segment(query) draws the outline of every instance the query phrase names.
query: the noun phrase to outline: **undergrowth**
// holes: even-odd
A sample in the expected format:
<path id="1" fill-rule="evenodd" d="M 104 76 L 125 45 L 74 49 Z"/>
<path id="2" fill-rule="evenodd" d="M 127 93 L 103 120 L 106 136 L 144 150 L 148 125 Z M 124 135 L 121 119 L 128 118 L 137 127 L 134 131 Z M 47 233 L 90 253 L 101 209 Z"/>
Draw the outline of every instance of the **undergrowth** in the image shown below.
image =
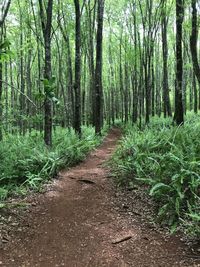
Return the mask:
<path id="1" fill-rule="evenodd" d="M 158 205 L 158 216 L 159 222 L 167 223 L 173 231 L 181 227 L 190 234 L 195 235 L 200 235 L 200 137 L 200 116 L 195 116 L 190 114 L 187 118 L 185 125 L 180 127 L 173 127 L 171 119 L 166 119 L 156 118 L 146 127 L 141 130 L 128 124 L 125 129 L 125 136 L 122 140 L 120 145 L 116 153 L 113 158 L 113 169 L 116 175 L 118 184 L 122 186 L 125 185 L 133 188 L 136 183 L 149 185 L 149 193 L 155 200 Z"/>
<path id="2" fill-rule="evenodd" d="M 51 178 L 56 176 L 61 168 L 72 166 L 83 160 L 89 151 L 101 142 L 101 137 L 95 136 L 94 128 L 87 127 L 83 127 L 83 132 L 82 137 L 80 140 L 72 129 L 67 129 L 57 128 L 53 135 L 53 146 L 50 150 L 44 144 L 42 135 L 35 131 L 25 136 L 8 135 L 0 144 L 0 201 L 3 201 L 15 193 L 26 194 L 28 189 L 40 190 L 42 184 Z"/>

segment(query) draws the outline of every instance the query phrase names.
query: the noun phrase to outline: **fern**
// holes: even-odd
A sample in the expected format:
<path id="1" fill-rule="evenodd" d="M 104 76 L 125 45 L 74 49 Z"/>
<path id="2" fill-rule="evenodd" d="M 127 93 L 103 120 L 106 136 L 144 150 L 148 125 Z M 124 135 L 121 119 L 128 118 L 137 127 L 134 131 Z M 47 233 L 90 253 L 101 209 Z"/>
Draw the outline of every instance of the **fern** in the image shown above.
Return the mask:
<path id="1" fill-rule="evenodd" d="M 74 165 L 84 159 L 88 152 L 101 142 L 101 138 L 95 135 L 94 129 L 90 127 L 83 127 L 83 135 L 81 140 L 72 129 L 65 130 L 61 128 L 57 128 L 53 135 L 54 144 L 52 149 L 48 150 L 43 141 L 43 136 L 38 132 L 34 131 L 29 135 L 28 133 L 25 137 L 13 135 L 7 136 L 7 139 L 0 143 L 0 201 L 5 199 L 14 192 L 23 193 L 25 192 L 24 188 L 28 187 L 36 190 L 40 188 L 41 185 L 49 179 L 56 176 L 61 168 Z M 104 128 L 104 133 L 107 131 Z"/>
<path id="2" fill-rule="evenodd" d="M 179 224 L 184 225 L 185 229 L 188 229 L 188 225 L 192 225 L 192 232 L 197 234 L 199 227 L 197 222 L 200 214 L 199 208 L 200 203 L 200 128 L 199 117 L 195 115 L 189 114 L 184 127 L 173 127 L 171 119 L 154 118 L 147 128 L 144 125 L 142 131 L 135 126 L 127 125 L 125 131 L 125 136 L 122 140 L 119 148 L 114 155 L 112 162 L 113 169 L 118 181 L 123 185 L 138 183 L 143 183 L 149 185 L 149 193 L 159 205 L 158 214 L 160 218 L 159 220 L 167 222 L 173 229 L 177 229 Z M 189 211 L 188 201 L 191 207 Z"/>

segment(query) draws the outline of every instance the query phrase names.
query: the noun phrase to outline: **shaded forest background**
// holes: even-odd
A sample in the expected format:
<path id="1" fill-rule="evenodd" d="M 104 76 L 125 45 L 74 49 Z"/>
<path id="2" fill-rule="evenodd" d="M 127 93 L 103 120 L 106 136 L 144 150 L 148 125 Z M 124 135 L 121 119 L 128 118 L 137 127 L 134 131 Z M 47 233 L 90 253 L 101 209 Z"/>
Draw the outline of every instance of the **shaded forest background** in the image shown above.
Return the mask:
<path id="1" fill-rule="evenodd" d="M 199 72 L 198 60 L 199 56 L 198 28 L 199 24 L 197 13 L 198 5 L 195 1 L 185 1 L 184 5 L 179 0 L 176 6 L 174 1 L 155 1 L 151 0 L 141 1 L 122 1 L 118 4 L 114 1 L 106 1 L 104 11 L 104 1 L 43 1 L 3 1 L 2 8 L 2 14 L 6 13 L 6 7 L 10 7 L 6 21 L 1 21 L 1 41 L 0 94 L 1 110 L 0 114 L 1 128 L 1 140 L 4 133 L 25 133 L 35 129 L 42 131 L 45 125 L 45 138 L 47 145 L 52 143 L 51 136 L 52 126 L 73 127 L 80 133 L 80 125 L 102 125 L 105 120 L 109 124 L 114 124 L 115 120 L 130 121 L 141 124 L 144 117 L 147 124 L 152 116 L 165 116 L 179 115 L 177 123 L 181 123 L 184 117 L 178 113 L 185 113 L 189 110 L 193 110 L 197 113 L 200 107 Z M 101 46 L 101 33 L 104 22 L 102 48 Z M 100 128 L 95 130 L 100 133 Z"/>

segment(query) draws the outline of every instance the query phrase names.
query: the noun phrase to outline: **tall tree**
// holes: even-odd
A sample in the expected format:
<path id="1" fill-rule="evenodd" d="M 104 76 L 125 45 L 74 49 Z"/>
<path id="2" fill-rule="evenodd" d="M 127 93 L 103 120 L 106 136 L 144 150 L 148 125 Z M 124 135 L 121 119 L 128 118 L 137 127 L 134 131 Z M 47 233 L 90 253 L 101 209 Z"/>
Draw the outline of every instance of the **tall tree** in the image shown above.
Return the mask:
<path id="1" fill-rule="evenodd" d="M 183 68 L 182 47 L 182 34 L 183 32 L 182 27 L 184 16 L 184 5 L 183 0 L 176 0 L 176 75 L 175 96 L 175 113 L 174 118 L 176 122 L 177 125 L 182 125 L 184 122 L 183 100 L 183 94 L 182 90 L 183 80 Z"/>
<path id="2" fill-rule="evenodd" d="M 42 27 L 44 42 L 45 53 L 44 76 L 45 97 L 44 104 L 45 119 L 44 122 L 44 140 L 47 146 L 51 146 L 52 144 L 52 98 L 51 100 L 52 92 L 52 88 L 50 85 L 50 81 L 52 78 L 51 56 L 51 42 L 52 36 L 51 38 L 52 26 L 52 18 L 53 4 L 53 0 L 48 0 L 48 3 L 46 9 L 43 0 L 39 0 L 40 14 L 40 16 Z"/>
<path id="3" fill-rule="evenodd" d="M 74 84 L 75 100 L 75 105 L 74 124 L 74 128 L 77 134 L 81 135 L 81 13 L 79 0 L 74 0 L 75 8 L 76 19 L 75 34 L 75 60 L 75 80 Z"/>
<path id="4" fill-rule="evenodd" d="M 198 61 L 197 44 L 198 38 L 198 34 L 197 17 L 197 6 L 196 8 L 197 1 L 195 0 L 191 0 L 192 12 L 192 30 L 190 38 L 190 46 L 192 58 L 194 72 L 200 85 L 200 67 Z"/>
<path id="5" fill-rule="evenodd" d="M 168 18 L 166 15 L 166 1 L 163 7 L 163 10 L 161 23 L 162 31 L 162 43 L 163 61 L 163 101 L 164 113 L 164 117 L 168 116 L 172 116 L 171 106 L 169 94 L 168 74 L 168 47 L 167 32 Z"/>
<path id="6" fill-rule="evenodd" d="M 96 49 L 96 61 L 95 80 L 95 89 L 96 97 L 95 106 L 96 104 L 95 113 L 95 130 L 96 134 L 101 134 L 101 130 L 103 118 L 103 97 L 102 78 L 102 57 L 103 37 L 103 26 L 104 6 L 104 0 L 98 0 L 98 7 L 97 24 Z"/>
<path id="7" fill-rule="evenodd" d="M 3 28 L 6 17 L 8 13 L 11 2 L 11 0 L 7 0 L 9 1 L 4 1 L 3 5 L 2 6 L 2 10 L 1 8 L 2 13 L 0 17 L 0 141 L 1 141 L 3 137 L 2 130 L 2 124 L 3 106 L 2 100 L 3 88 L 3 64 L 1 58 L 5 52 L 5 50 L 7 47 L 8 46 L 4 43 L 3 42 Z"/>
<path id="8" fill-rule="evenodd" d="M 89 66 L 90 80 L 90 120 L 92 123 L 94 127 L 95 125 L 95 92 L 94 87 L 95 75 L 95 71 L 94 52 L 94 36 L 95 28 L 96 14 L 96 10 L 97 0 L 94 0 L 93 4 L 92 6 L 91 0 L 88 0 L 88 4 L 86 5 L 87 23 L 88 21 L 87 27 L 89 32 L 88 35 L 88 46 L 87 44 L 88 50 L 88 54 L 87 52 Z"/>
<path id="9" fill-rule="evenodd" d="M 60 29 L 64 40 L 66 45 L 67 55 L 67 71 L 68 75 L 67 76 L 68 80 L 67 84 L 68 90 L 68 99 L 70 100 L 71 104 L 69 108 L 67 108 L 67 103 L 65 103 L 65 110 L 67 114 L 66 114 L 69 118 L 72 125 L 74 122 L 74 95 L 73 80 L 73 76 L 72 57 L 70 42 L 70 39 L 69 34 L 67 30 L 67 22 L 65 18 L 63 8 L 61 4 L 61 2 L 60 0 L 58 1 L 59 5 L 58 20 L 58 25 Z M 67 96 L 64 95 L 65 94 L 67 93 L 63 92 L 63 98 L 63 99 L 67 99 Z M 62 19 L 60 18 L 63 18 L 63 25 L 61 22 Z M 60 69 L 62 69 L 62 66 L 60 66 Z"/>

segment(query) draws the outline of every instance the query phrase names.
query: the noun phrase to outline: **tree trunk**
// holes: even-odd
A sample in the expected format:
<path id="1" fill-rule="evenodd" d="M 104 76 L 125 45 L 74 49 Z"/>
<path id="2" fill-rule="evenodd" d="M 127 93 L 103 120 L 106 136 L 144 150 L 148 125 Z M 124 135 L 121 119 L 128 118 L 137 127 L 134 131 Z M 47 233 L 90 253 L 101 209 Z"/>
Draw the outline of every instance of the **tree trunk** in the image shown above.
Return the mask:
<path id="1" fill-rule="evenodd" d="M 86 6 L 87 7 L 86 10 L 88 14 L 88 21 L 89 35 L 88 48 L 89 46 L 88 57 L 89 62 L 90 82 L 90 103 L 91 103 L 89 108 L 90 114 L 90 122 L 92 122 L 92 125 L 95 126 L 95 105 L 96 107 L 95 100 L 95 72 L 94 53 L 94 36 L 95 26 L 96 12 L 96 8 L 97 0 L 94 0 L 94 3 L 92 8 L 91 5 L 91 1 L 89 0 L 88 3 L 88 7 Z"/>
<path id="2" fill-rule="evenodd" d="M 196 77 L 194 73 L 193 75 L 193 83 L 194 97 L 194 112 L 197 113 L 198 111 L 198 99 L 197 90 Z"/>
<path id="3" fill-rule="evenodd" d="M 167 30 L 167 21 L 166 14 L 165 10 L 162 19 L 162 43 L 163 61 L 163 101 L 164 117 L 168 116 L 172 116 L 171 106 L 169 94 L 168 75 L 168 49 Z"/>
<path id="4" fill-rule="evenodd" d="M 3 109 L 2 97 L 3 91 L 3 65 L 1 59 L 1 49 L 0 52 L 0 140 L 1 142 L 3 138 L 2 127 L 3 119 L 2 121 Z M 0 20 L 0 45 L 2 44 L 3 36 L 3 28 L 6 17 L 8 13 L 11 2 L 11 0 L 9 0 L 4 7 L 4 9 L 2 9 L 3 15 L 2 13 L 2 18 Z"/>
<path id="5" fill-rule="evenodd" d="M 76 34 L 75 32 L 76 37 L 75 46 L 76 46 L 75 51 L 75 80 L 74 84 L 75 100 L 75 105 L 74 124 L 74 128 L 77 134 L 81 135 L 81 23 L 80 19 L 81 19 L 80 5 L 79 0 L 74 0 L 76 17 Z"/>
<path id="6" fill-rule="evenodd" d="M 52 21 L 53 1 L 54 0 L 48 0 L 48 6 L 47 4 L 46 14 L 44 13 L 44 9 L 42 0 L 39 0 L 40 9 L 40 13 L 42 25 L 43 35 L 44 39 L 45 55 L 44 75 L 44 79 L 48 81 L 51 79 L 52 72 L 51 67 L 51 37 Z M 46 90 L 45 90 L 44 111 L 45 115 L 44 122 L 44 140 L 46 145 L 48 146 L 52 146 L 52 101 L 50 96 Z"/>
<path id="7" fill-rule="evenodd" d="M 175 97 L 175 113 L 174 118 L 176 122 L 177 125 L 182 125 L 184 122 L 183 101 L 182 87 L 183 81 L 183 68 L 182 49 L 182 26 L 184 15 L 184 10 L 183 1 L 181 0 L 176 0 L 176 32 L 177 30 L 176 37 L 176 78 Z"/>
<path id="8" fill-rule="evenodd" d="M 101 134 L 102 121 L 103 115 L 103 98 L 102 79 L 102 56 L 103 36 L 103 25 L 104 5 L 104 0 L 98 0 L 98 13 L 97 21 L 98 25 L 97 28 L 97 35 L 96 54 L 96 62 L 95 81 L 95 87 L 96 97 L 95 120 L 95 130 L 96 134 Z"/>
<path id="9" fill-rule="evenodd" d="M 192 57 L 193 67 L 194 71 L 200 86 L 200 67 L 198 62 L 197 47 L 198 36 L 197 19 L 197 13 L 196 0 L 191 0 L 192 10 L 192 32 L 190 38 L 190 46 Z"/>

